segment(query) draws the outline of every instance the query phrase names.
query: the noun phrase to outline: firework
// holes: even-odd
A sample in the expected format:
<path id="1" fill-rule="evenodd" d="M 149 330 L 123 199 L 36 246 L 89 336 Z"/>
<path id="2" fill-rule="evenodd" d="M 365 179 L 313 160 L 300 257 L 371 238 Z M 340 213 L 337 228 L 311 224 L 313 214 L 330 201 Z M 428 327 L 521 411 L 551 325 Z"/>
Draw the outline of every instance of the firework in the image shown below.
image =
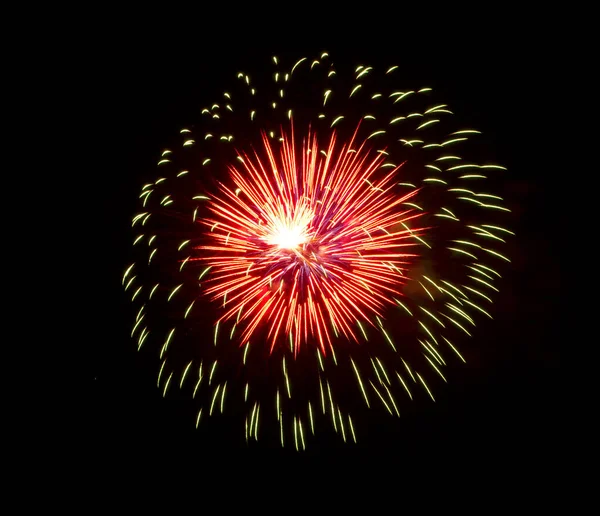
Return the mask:
<path id="1" fill-rule="evenodd" d="M 345 441 L 357 441 L 357 420 L 351 413 L 358 400 L 368 409 L 383 410 L 398 418 L 402 404 L 424 396 L 434 400 L 435 383 L 446 380 L 443 370 L 449 360 L 464 360 L 456 343 L 473 335 L 477 319 L 488 316 L 500 276 L 498 264 L 509 262 L 500 247 L 512 233 L 502 225 L 503 199 L 484 188 L 506 169 L 493 163 L 469 161 L 461 153 L 480 131 L 453 126 L 451 108 L 434 100 L 431 88 L 400 91 L 390 87 L 399 68 L 394 66 L 378 71 L 367 65 L 339 72 L 325 52 L 315 60 L 301 59 L 287 67 L 274 57 L 272 75 L 256 87 L 249 74 L 240 71 L 233 89 L 200 111 L 198 123 L 182 129 L 158 160 L 158 177 L 141 187 L 141 209 L 132 220 L 135 261 L 127 267 L 121 281 L 136 307 L 132 335 L 139 350 L 156 356 L 158 371 L 157 385 L 165 396 L 176 391 L 199 402 L 196 427 L 205 416 L 231 411 L 239 415 L 247 441 L 273 437 L 304 450 L 310 434 L 327 425 Z"/>

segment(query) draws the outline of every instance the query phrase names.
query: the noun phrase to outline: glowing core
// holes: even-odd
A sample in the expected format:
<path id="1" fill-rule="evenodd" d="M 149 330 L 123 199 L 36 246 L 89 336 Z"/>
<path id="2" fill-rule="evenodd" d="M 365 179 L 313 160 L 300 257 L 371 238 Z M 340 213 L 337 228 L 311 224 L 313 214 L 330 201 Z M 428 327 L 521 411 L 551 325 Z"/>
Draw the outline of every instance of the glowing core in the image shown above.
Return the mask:
<path id="1" fill-rule="evenodd" d="M 284 213 L 280 213 L 271 219 L 269 231 L 265 238 L 266 242 L 271 245 L 276 246 L 280 249 L 290 250 L 291 251 L 298 250 L 300 246 L 309 242 L 311 238 L 310 231 L 310 226 L 314 216 L 313 210 L 302 202 L 298 202 L 294 207 L 293 214 Z"/>
<path id="2" fill-rule="evenodd" d="M 268 239 L 269 244 L 278 246 L 281 249 L 287 249 L 292 250 L 297 248 L 302 244 L 306 242 L 306 236 L 303 227 L 285 227 L 282 228 Z"/>

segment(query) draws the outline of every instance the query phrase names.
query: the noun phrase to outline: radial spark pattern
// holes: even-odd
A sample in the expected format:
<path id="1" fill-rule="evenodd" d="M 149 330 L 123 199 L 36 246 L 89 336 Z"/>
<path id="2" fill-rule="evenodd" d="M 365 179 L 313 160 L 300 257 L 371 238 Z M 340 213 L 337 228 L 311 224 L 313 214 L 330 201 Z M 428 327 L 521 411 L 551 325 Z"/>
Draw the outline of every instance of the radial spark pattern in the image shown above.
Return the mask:
<path id="1" fill-rule="evenodd" d="M 268 167 L 257 156 L 255 162 L 247 155 L 242 157 L 243 169 L 230 168 L 235 191 L 223 185 L 221 198 L 214 198 L 209 209 L 215 216 L 202 222 L 211 229 L 206 238 L 216 243 L 197 247 L 206 252 L 199 260 L 208 262 L 213 272 L 213 285 L 205 291 L 228 307 L 220 320 L 235 318 L 241 323 L 248 322 L 240 338 L 243 342 L 250 340 L 255 329 L 262 324 L 267 326 L 272 351 L 281 333 L 287 334 L 298 352 L 300 343 L 314 336 L 324 354 L 332 343 L 330 330 L 357 341 L 355 321 L 360 318 L 369 320 L 375 315 L 383 316 L 382 307 L 401 295 L 399 287 L 403 278 L 402 269 L 414 255 L 406 252 L 405 247 L 415 247 L 413 233 L 401 226 L 418 216 L 401 205 L 413 196 L 413 191 L 399 198 L 392 193 L 397 166 L 378 180 L 375 176 L 383 161 L 381 154 L 368 161 L 363 144 L 353 152 L 354 138 L 336 153 L 334 135 L 324 155 L 320 155 L 317 139 L 311 136 L 298 154 L 293 139 L 282 138 L 280 160 L 276 157 L 266 134 L 263 138 Z"/>
<path id="2" fill-rule="evenodd" d="M 302 59 L 285 68 L 273 57 L 273 75 L 256 89 L 248 73 L 238 73 L 237 87 L 224 93 L 222 99 L 202 110 L 197 121 L 182 129 L 158 161 L 159 177 L 144 185 L 140 194 L 141 210 L 133 217 L 135 261 L 125 271 L 122 284 L 136 306 L 132 334 L 140 351 L 157 357 L 158 385 L 164 395 L 179 395 L 199 401 L 196 427 L 205 415 L 223 414 L 227 405 L 244 423 L 246 441 L 276 438 L 284 446 L 289 439 L 297 449 L 305 449 L 308 438 L 325 422 L 345 440 L 357 440 L 358 403 L 399 416 L 402 405 L 422 396 L 434 399 L 436 381 L 447 381 L 442 370 L 450 359 L 464 360 L 456 343 L 473 335 L 477 318 L 491 318 L 490 307 L 500 276 L 498 265 L 509 261 L 499 248 L 512 233 L 503 227 L 504 199 L 485 190 L 484 184 L 498 183 L 504 168 L 492 163 L 464 159 L 459 152 L 481 134 L 477 130 L 453 126 L 450 107 L 432 100 L 431 88 L 396 90 L 398 66 L 378 71 L 367 65 L 339 72 L 324 52 L 317 60 Z"/>

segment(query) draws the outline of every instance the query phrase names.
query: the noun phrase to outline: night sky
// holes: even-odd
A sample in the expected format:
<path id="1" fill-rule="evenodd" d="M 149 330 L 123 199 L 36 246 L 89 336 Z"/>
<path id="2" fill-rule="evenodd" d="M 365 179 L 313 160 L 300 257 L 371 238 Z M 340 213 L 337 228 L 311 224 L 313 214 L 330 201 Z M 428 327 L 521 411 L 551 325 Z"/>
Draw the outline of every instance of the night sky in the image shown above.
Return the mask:
<path id="1" fill-rule="evenodd" d="M 551 199 L 557 194 L 554 165 L 545 157 L 549 127 L 534 120 L 544 110 L 536 104 L 536 90 L 545 86 L 550 73 L 543 60 L 532 66 L 529 52 L 501 46 L 477 47 L 450 57 L 436 52 L 408 51 L 390 44 L 384 50 L 353 45 L 295 46 L 245 46 L 215 51 L 200 40 L 198 52 L 189 41 L 180 48 L 176 42 L 146 44 L 142 39 L 95 52 L 98 64 L 88 76 L 90 97 L 87 102 L 94 115 L 94 137 L 90 142 L 96 187 L 97 241 L 102 243 L 91 259 L 89 270 L 94 292 L 87 328 L 81 335 L 82 356 L 80 385 L 73 386 L 84 398 L 81 459 L 88 464 L 111 465 L 117 470 L 139 472 L 192 468 L 196 475 L 212 469 L 246 474 L 259 464 L 280 468 L 300 467 L 319 472 L 350 469 L 367 473 L 388 466 L 439 471 L 450 476 L 457 467 L 491 474 L 507 468 L 522 478 L 551 472 L 564 424 L 560 414 L 566 402 L 560 388 L 559 353 L 563 334 L 559 303 L 561 279 L 557 237 L 563 222 L 549 219 Z M 325 438 L 321 444 L 309 440 L 308 451 L 245 449 L 242 430 L 236 426 L 228 433 L 195 432 L 193 410 L 162 397 L 155 385 L 156 369 L 141 361 L 129 336 L 132 316 L 128 298 L 122 293 L 121 276 L 129 261 L 130 225 L 140 187 L 151 174 L 166 137 L 189 120 L 189 109 L 211 101 L 228 85 L 242 64 L 267 63 L 271 55 L 311 53 L 326 49 L 338 67 L 362 62 L 401 65 L 411 79 L 434 88 L 439 98 L 493 141 L 496 161 L 508 167 L 507 177 L 512 228 L 518 234 L 510 250 L 513 263 L 500 282 L 502 292 L 493 308 L 494 322 L 479 326 L 465 366 L 456 363 L 448 369 L 449 384 L 436 394 L 438 403 L 421 403 L 407 411 L 399 421 L 387 416 L 373 420 L 382 427 L 372 432 L 376 437 L 354 446 Z"/>

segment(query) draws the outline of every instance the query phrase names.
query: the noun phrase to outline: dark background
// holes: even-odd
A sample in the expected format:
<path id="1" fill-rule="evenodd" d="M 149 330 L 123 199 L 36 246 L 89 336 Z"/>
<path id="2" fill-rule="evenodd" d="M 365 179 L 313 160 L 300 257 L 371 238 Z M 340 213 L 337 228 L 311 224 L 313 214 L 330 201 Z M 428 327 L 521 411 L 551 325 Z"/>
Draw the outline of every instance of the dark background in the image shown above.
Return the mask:
<path id="1" fill-rule="evenodd" d="M 427 45 L 412 41 L 366 44 L 355 38 L 337 39 L 321 46 L 273 40 L 269 45 L 251 45 L 248 40 L 229 46 L 208 39 L 178 41 L 175 35 L 112 38 L 108 32 L 87 58 L 94 62 L 81 79 L 86 95 L 85 104 L 92 131 L 87 144 L 93 186 L 94 219 L 97 229 L 86 266 L 93 272 L 91 296 L 81 340 L 80 383 L 75 388 L 80 399 L 77 451 L 85 470 L 137 477 L 186 470 L 196 475 L 247 475 L 251 472 L 296 470 L 321 475 L 335 472 L 346 475 L 423 474 L 450 478 L 466 474 L 527 485 L 531 478 L 544 483 L 555 477 L 565 446 L 564 393 L 561 383 L 560 356 L 563 334 L 560 298 L 562 281 L 558 239 L 564 224 L 552 205 L 558 195 L 557 166 L 548 156 L 553 131 L 545 102 L 555 72 L 534 39 L 502 36 L 460 43 L 451 38 Z M 155 386 L 156 371 L 141 364 L 130 339 L 130 307 L 120 283 L 131 241 L 129 224 L 143 176 L 152 169 L 165 137 L 187 120 L 189 107 L 212 100 L 247 62 L 254 68 L 275 55 L 311 54 L 326 49 L 338 67 L 364 62 L 374 66 L 398 63 L 410 78 L 434 88 L 438 96 L 493 141 L 498 163 L 506 165 L 513 215 L 511 226 L 516 232 L 512 267 L 501 282 L 502 296 L 494 306 L 495 322 L 476 333 L 479 350 L 474 350 L 466 366 L 450 370 L 450 382 L 435 404 L 423 404 L 389 427 L 378 441 L 343 447 L 334 441 L 309 447 L 307 452 L 247 449 L 229 436 L 210 435 L 209 443 L 194 428 L 190 412 L 163 398 Z"/>

